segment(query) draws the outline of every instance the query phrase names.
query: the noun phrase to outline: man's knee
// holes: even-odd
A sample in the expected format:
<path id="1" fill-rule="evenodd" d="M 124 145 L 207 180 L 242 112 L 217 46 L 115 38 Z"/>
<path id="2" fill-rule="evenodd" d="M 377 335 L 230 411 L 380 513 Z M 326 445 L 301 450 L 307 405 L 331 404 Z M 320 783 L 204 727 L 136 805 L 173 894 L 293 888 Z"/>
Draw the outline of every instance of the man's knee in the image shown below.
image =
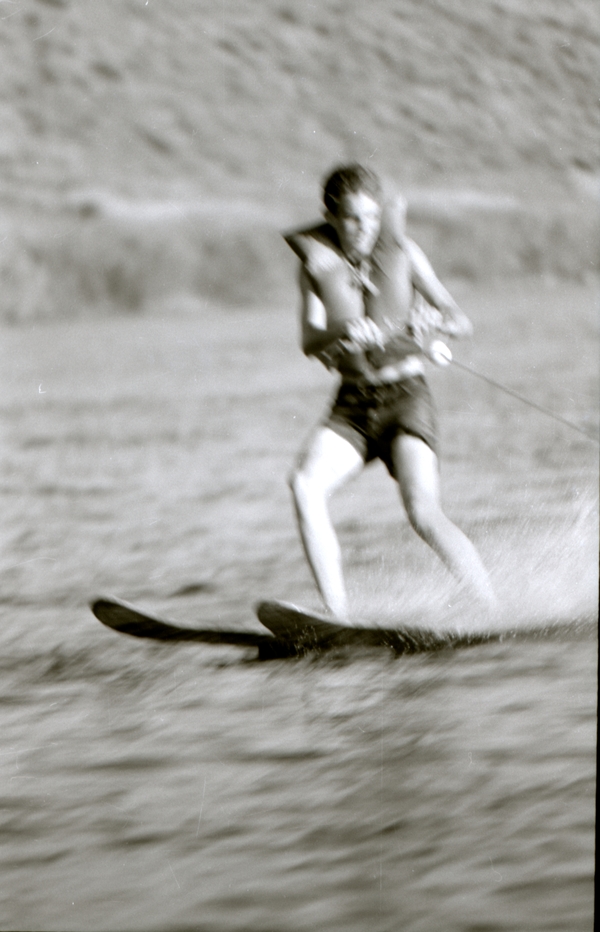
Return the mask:
<path id="1" fill-rule="evenodd" d="M 414 495 L 405 498 L 405 506 L 409 520 L 413 528 L 420 536 L 426 540 L 430 539 L 435 535 L 440 523 L 444 518 L 443 514 L 437 502 L 433 501 L 427 496 Z"/>
<path id="2" fill-rule="evenodd" d="M 320 506 L 326 502 L 329 493 L 328 484 L 325 476 L 317 471 L 306 469 L 302 461 L 293 471 L 289 479 L 289 483 L 296 506 L 300 512 L 306 512 L 314 505 Z"/>
<path id="3" fill-rule="evenodd" d="M 288 483 L 297 506 L 301 507 L 309 502 L 318 492 L 318 487 L 312 476 L 303 468 L 302 464 L 298 464 L 293 470 L 288 479 Z"/>

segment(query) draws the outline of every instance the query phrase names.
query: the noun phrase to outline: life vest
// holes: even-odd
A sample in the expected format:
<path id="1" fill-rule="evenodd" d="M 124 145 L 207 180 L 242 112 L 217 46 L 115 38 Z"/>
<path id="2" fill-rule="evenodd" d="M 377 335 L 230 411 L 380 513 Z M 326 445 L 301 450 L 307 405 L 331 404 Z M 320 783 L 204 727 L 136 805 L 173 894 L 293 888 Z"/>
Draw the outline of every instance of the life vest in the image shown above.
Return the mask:
<path id="1" fill-rule="evenodd" d="M 405 246 L 405 203 L 399 199 L 388 203 L 383 208 L 379 236 L 371 256 L 359 266 L 353 266 L 343 253 L 334 227 L 325 223 L 285 235 L 285 240 L 302 262 L 316 292 L 326 309 L 328 329 L 357 318 L 369 317 L 386 333 L 395 335 L 396 339 L 384 350 L 371 351 L 367 357 L 377 368 L 415 352 L 414 343 L 407 342 L 403 346 L 402 335 L 406 335 L 415 301 L 411 272 L 411 261 Z"/>

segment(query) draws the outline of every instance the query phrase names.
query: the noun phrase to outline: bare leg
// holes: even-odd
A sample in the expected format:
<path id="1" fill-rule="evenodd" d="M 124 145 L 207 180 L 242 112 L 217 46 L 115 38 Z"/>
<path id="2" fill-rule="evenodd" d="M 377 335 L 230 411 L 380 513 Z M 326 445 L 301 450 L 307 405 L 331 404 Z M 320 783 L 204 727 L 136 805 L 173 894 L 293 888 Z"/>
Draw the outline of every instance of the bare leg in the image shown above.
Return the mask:
<path id="1" fill-rule="evenodd" d="M 394 446 L 394 463 L 403 501 L 411 524 L 418 534 L 431 546 L 454 576 L 469 588 L 476 597 L 490 607 L 495 606 L 495 596 L 486 570 L 474 546 L 464 533 L 451 522 L 442 511 L 438 463 L 436 455 L 424 441 L 414 436 L 404 434 L 397 437 Z"/>
<path id="2" fill-rule="evenodd" d="M 327 500 L 332 493 L 351 477 L 359 472 L 364 464 L 361 456 L 351 444 L 329 428 L 319 427 L 311 439 L 308 448 L 302 455 L 290 481 L 295 504 L 300 532 L 306 555 L 318 588 L 328 609 L 339 619 L 347 619 L 347 599 L 343 576 L 341 550 L 327 509 Z"/>

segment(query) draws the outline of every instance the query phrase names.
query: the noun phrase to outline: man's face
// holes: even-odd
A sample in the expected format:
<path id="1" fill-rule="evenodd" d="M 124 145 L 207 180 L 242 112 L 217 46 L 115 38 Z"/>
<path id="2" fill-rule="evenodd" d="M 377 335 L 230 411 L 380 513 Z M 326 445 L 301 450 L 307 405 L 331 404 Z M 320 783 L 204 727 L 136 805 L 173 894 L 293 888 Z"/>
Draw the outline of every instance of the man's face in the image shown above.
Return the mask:
<path id="1" fill-rule="evenodd" d="M 370 255 L 378 238 L 380 230 L 382 209 L 381 205 L 365 192 L 360 191 L 344 194 L 339 201 L 338 215 L 329 215 L 328 219 L 336 229 L 344 253 L 351 262 L 358 262 Z"/>

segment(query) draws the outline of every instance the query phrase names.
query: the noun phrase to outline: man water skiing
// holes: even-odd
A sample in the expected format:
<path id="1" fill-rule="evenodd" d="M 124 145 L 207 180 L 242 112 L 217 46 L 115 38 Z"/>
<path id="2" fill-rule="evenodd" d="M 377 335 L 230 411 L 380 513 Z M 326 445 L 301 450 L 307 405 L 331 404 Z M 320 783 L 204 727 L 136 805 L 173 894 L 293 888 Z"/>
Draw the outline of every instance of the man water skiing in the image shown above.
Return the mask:
<path id="1" fill-rule="evenodd" d="M 423 251 L 405 235 L 405 205 L 401 199 L 386 200 L 378 176 L 361 165 L 350 165 L 335 170 L 324 184 L 325 223 L 286 236 L 286 240 L 301 260 L 302 350 L 341 374 L 341 384 L 328 418 L 315 429 L 292 474 L 291 483 L 303 545 L 316 582 L 325 604 L 337 619 L 350 623 L 340 547 L 327 508 L 327 498 L 374 458 L 380 458 L 397 482 L 411 526 L 429 544 L 452 573 L 479 601 L 490 607 L 495 601 L 488 575 L 471 541 L 444 515 L 441 505 L 435 414 L 425 377 L 423 361 L 437 333 L 456 338 L 471 334 L 471 324 L 438 279 Z"/>

